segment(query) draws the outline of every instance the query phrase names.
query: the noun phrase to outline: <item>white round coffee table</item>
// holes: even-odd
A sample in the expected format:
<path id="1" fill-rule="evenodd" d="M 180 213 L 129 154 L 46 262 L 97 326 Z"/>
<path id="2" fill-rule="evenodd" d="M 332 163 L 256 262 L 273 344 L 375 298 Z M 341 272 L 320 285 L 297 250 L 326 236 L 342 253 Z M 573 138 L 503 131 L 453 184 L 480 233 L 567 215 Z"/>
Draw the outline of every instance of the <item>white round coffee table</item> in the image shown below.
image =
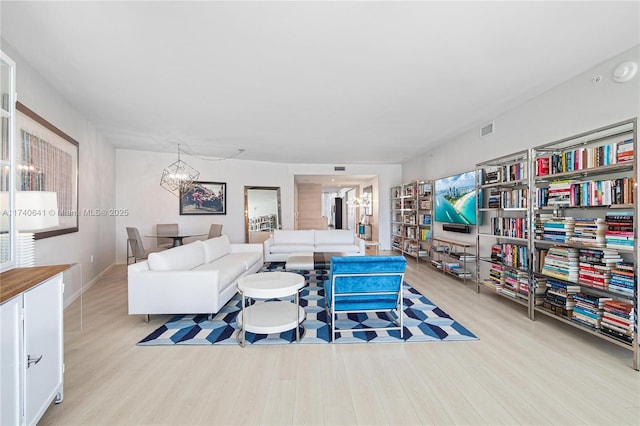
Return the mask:
<path id="1" fill-rule="evenodd" d="M 238 314 L 237 323 L 241 330 L 239 334 L 240 345 L 245 346 L 245 335 L 247 331 L 258 334 L 265 334 L 278 333 L 296 328 L 296 341 L 299 341 L 300 335 L 299 325 L 305 318 L 304 308 L 299 306 L 299 290 L 305 286 L 304 276 L 289 272 L 265 272 L 244 276 L 238 279 L 237 287 L 242 297 L 242 311 Z M 295 304 L 287 301 L 264 300 L 293 296 Z M 248 298 L 253 299 L 263 299 L 248 306 L 246 302 Z"/>

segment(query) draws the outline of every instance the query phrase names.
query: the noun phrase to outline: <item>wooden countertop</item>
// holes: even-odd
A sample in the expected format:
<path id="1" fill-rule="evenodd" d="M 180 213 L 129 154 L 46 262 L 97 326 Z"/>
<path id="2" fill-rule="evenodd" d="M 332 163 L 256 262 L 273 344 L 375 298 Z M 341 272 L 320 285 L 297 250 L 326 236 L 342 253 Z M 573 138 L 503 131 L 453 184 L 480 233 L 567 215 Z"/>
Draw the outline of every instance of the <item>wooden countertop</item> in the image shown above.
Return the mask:
<path id="1" fill-rule="evenodd" d="M 0 273 L 0 303 L 8 300 L 18 294 L 21 293 L 69 268 L 71 265 L 50 265 L 46 266 L 41 266 L 20 268 L 16 268 Z"/>

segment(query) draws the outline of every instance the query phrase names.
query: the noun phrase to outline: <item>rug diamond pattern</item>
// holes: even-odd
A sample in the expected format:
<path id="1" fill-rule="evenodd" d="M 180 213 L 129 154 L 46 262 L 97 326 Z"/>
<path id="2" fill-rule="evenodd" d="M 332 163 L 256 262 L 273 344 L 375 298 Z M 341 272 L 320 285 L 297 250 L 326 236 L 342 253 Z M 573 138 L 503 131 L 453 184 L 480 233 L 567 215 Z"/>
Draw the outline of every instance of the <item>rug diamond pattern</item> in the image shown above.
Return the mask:
<path id="1" fill-rule="evenodd" d="M 334 343 L 353 343 L 453 341 L 478 340 L 475 335 L 405 282 L 404 287 L 404 340 L 400 335 L 400 330 L 367 330 L 367 328 L 382 328 L 395 325 L 393 316 L 382 313 L 362 313 L 340 314 L 336 322 L 338 327 L 357 331 L 345 333 L 337 333 Z M 137 344 L 143 346 L 170 345 L 238 345 L 239 329 L 235 320 L 241 308 L 241 296 L 237 294 L 211 319 L 205 314 L 191 315 L 176 315 Z M 325 309 L 324 291 L 322 284 L 329 276 L 327 271 L 300 271 L 308 285 L 300 292 L 300 305 L 304 307 L 307 316 L 300 329 L 301 336 L 300 343 L 318 344 L 330 342 L 329 317 Z M 265 335 L 246 333 L 247 344 L 265 345 L 295 343 L 296 336 L 295 329 L 277 334 Z M 262 271 L 283 270 L 283 263 L 265 264 Z"/>

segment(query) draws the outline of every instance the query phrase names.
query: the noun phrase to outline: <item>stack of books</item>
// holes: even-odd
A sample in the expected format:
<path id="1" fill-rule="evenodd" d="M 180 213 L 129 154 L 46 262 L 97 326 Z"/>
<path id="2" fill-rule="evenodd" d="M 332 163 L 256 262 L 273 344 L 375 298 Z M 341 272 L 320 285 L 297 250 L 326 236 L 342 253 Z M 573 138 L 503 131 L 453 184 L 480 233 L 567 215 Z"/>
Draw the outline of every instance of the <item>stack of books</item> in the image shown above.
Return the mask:
<path id="1" fill-rule="evenodd" d="M 608 290 L 610 281 L 611 271 L 615 266 L 616 263 L 622 262 L 622 259 L 616 251 L 605 249 L 601 250 L 595 249 L 579 249 L 579 278 L 578 282 L 583 285 L 604 290 Z"/>
<path id="2" fill-rule="evenodd" d="M 546 205 L 553 206 L 570 206 L 572 197 L 571 196 L 571 191 L 573 180 L 558 180 L 550 182 L 548 190 L 548 199 Z"/>
<path id="3" fill-rule="evenodd" d="M 535 306 L 539 306 L 543 305 L 547 289 L 546 282 L 547 282 L 547 278 L 536 275 L 533 279 L 534 291 L 534 296 Z"/>
<path id="4" fill-rule="evenodd" d="M 633 343 L 634 329 L 633 331 L 634 321 L 633 305 L 622 301 L 609 300 L 604 303 L 603 314 L 601 322 L 601 331 L 605 334 L 609 335 L 615 338 L 629 343 Z"/>
<path id="5" fill-rule="evenodd" d="M 491 247 L 491 260 L 498 262 L 502 262 L 504 258 L 502 248 L 502 244 L 493 244 Z"/>
<path id="6" fill-rule="evenodd" d="M 489 279 L 485 280 L 489 286 L 496 289 L 496 291 L 500 291 L 504 285 L 504 270 L 503 266 L 496 264 L 491 264 L 489 271 Z"/>
<path id="7" fill-rule="evenodd" d="M 573 217 L 566 217 L 564 218 L 551 218 L 543 223 L 543 240 L 546 240 L 564 243 L 569 242 L 573 236 L 575 224 L 575 221 Z"/>
<path id="8" fill-rule="evenodd" d="M 580 218 L 576 217 L 574 220 L 574 227 L 573 234 L 570 240 L 572 242 L 579 243 L 583 243 L 590 246 L 604 247 L 606 245 L 605 234 L 607 228 L 607 224 L 603 218 Z"/>
<path id="9" fill-rule="evenodd" d="M 611 248 L 626 249 L 633 250 L 634 246 L 634 211 L 619 211 L 611 210 L 606 213 L 605 221 L 607 225 L 607 229 L 605 232 L 606 247 Z"/>
<path id="10" fill-rule="evenodd" d="M 472 262 L 476 260 L 475 254 L 462 252 L 450 252 L 450 256 L 459 260 L 463 262 Z"/>
<path id="11" fill-rule="evenodd" d="M 629 161 L 632 161 L 634 158 L 633 139 L 626 139 L 628 140 L 621 141 L 617 143 L 616 159 L 618 163 Z"/>
<path id="12" fill-rule="evenodd" d="M 519 285 L 518 287 L 519 297 L 528 300 L 529 291 L 530 285 L 529 276 L 527 272 L 521 271 L 517 271 L 517 277 Z"/>
<path id="13" fill-rule="evenodd" d="M 504 283 L 503 288 L 498 290 L 501 293 L 513 298 L 520 297 L 518 298 L 528 299 L 529 284 L 528 281 L 528 274 L 523 271 L 519 271 L 508 268 L 504 270 Z"/>
<path id="14" fill-rule="evenodd" d="M 605 301 L 613 300 L 610 298 L 599 297 L 583 293 L 578 293 L 572 296 L 576 303 L 571 316 L 572 320 L 592 329 L 600 329 Z"/>
<path id="15" fill-rule="evenodd" d="M 541 270 L 542 274 L 551 277 L 578 283 L 579 257 L 578 249 L 574 248 L 552 246 L 548 251 L 543 260 L 543 265 Z"/>
<path id="16" fill-rule="evenodd" d="M 574 308 L 576 303 L 573 297 L 576 294 L 580 292 L 580 286 L 576 285 L 570 285 L 554 279 L 548 278 L 546 282 L 547 290 L 544 298 L 543 305 L 545 307 L 553 310 L 557 313 L 561 312 L 562 314 L 570 317 Z M 559 311 L 553 308 L 559 308 L 565 311 Z"/>
<path id="17" fill-rule="evenodd" d="M 488 199 L 488 208 L 500 208 L 501 206 L 500 202 L 501 202 L 500 192 L 497 188 L 492 188 L 490 191 Z"/>
<path id="18" fill-rule="evenodd" d="M 633 263 L 628 263 L 622 262 L 617 264 L 610 272 L 609 291 L 617 293 L 631 298 L 634 296 L 635 280 L 634 267 Z"/>
<path id="19" fill-rule="evenodd" d="M 535 219 L 535 239 L 540 240 L 544 240 L 544 223 L 545 223 L 553 218 L 553 213 L 537 213 Z"/>
<path id="20" fill-rule="evenodd" d="M 502 181 L 502 173 L 501 169 L 495 169 L 497 170 L 493 170 L 489 171 L 489 170 L 485 171 L 485 184 L 490 184 L 497 183 Z"/>

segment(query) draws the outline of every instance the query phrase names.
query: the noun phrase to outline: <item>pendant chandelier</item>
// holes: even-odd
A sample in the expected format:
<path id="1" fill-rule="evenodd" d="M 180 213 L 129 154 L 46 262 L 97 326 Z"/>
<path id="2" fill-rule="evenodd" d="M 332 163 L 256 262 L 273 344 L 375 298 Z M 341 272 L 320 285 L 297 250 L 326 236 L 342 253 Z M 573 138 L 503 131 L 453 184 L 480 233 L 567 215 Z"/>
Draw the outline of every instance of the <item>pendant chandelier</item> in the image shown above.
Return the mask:
<path id="1" fill-rule="evenodd" d="M 180 159 L 180 154 L 181 152 L 180 145 L 178 145 L 178 160 L 166 167 L 162 173 L 160 184 L 166 190 L 179 197 L 181 193 L 187 192 L 194 187 L 194 182 L 198 180 L 200 172 L 196 170 Z"/>

